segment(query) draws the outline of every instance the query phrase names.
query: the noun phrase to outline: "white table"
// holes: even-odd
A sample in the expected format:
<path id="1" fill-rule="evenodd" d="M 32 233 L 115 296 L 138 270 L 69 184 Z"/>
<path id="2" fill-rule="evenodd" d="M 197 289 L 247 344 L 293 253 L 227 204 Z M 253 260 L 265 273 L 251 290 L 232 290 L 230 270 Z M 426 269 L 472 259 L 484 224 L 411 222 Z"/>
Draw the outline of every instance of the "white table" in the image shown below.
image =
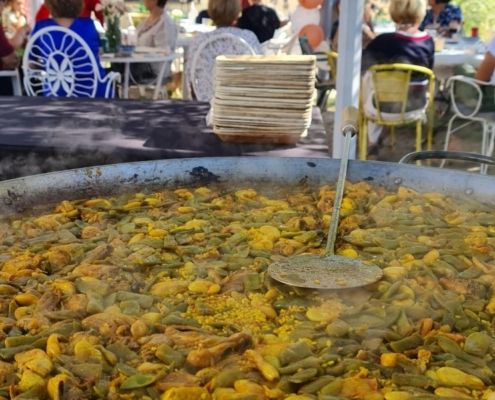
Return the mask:
<path id="1" fill-rule="evenodd" d="M 165 71 L 168 63 L 174 60 L 178 56 L 175 54 L 167 54 L 156 52 L 158 53 L 134 53 L 130 56 L 118 56 L 114 54 L 103 54 L 100 58 L 101 62 L 108 63 L 115 63 L 124 64 L 124 69 L 123 86 L 122 97 L 126 100 L 129 96 L 130 66 L 133 63 L 161 63 L 161 67 L 156 81 L 153 100 L 157 100 L 160 93 L 160 89 L 162 88 Z"/>
<path id="2" fill-rule="evenodd" d="M 454 74 L 453 70 L 454 67 L 466 64 L 472 65 L 474 68 L 478 68 L 484 57 L 484 52 L 478 52 L 479 46 L 477 43 L 472 44 L 459 42 L 455 44 L 450 44 L 446 43 L 445 48 L 435 53 L 434 58 L 434 71 L 438 80 L 445 80 Z"/>

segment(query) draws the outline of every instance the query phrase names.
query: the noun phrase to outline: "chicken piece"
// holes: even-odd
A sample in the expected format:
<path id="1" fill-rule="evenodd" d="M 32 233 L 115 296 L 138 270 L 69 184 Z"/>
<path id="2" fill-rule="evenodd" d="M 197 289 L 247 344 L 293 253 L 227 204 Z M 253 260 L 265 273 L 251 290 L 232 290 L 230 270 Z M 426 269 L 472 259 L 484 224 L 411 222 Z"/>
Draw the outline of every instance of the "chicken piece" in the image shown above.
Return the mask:
<path id="1" fill-rule="evenodd" d="M 164 392 L 171 388 L 178 387 L 195 387 L 199 385 L 200 381 L 197 377 L 186 372 L 180 371 L 175 371 L 167 375 L 163 378 L 159 380 L 155 383 L 155 387 L 159 390 Z"/>
<path id="2" fill-rule="evenodd" d="M 40 297 L 36 305 L 35 314 L 40 314 L 42 315 L 47 312 L 57 310 L 61 300 L 61 293 L 58 291 L 47 291 Z"/>
<path id="3" fill-rule="evenodd" d="M 82 323 L 83 328 L 88 329 L 93 329 L 100 332 L 104 336 L 115 336 L 118 328 L 128 330 L 132 324 L 136 320 L 133 318 L 122 314 L 107 312 L 100 313 L 94 314 L 84 319 Z"/>
<path id="4" fill-rule="evenodd" d="M 218 362 L 228 351 L 242 351 L 252 344 L 252 339 L 250 335 L 240 332 L 242 333 L 237 333 L 227 338 L 222 338 L 219 343 L 210 347 L 194 350 L 189 353 L 187 357 L 187 363 L 192 366 L 198 368 L 203 368 L 212 366 Z"/>
<path id="5" fill-rule="evenodd" d="M 98 260 L 103 260 L 112 254 L 113 248 L 111 245 L 105 244 L 103 244 L 98 246 L 92 250 L 86 253 L 85 257 L 84 258 L 81 263 L 82 264 L 87 263 L 89 264 L 94 262 Z"/>
<path id="6" fill-rule="evenodd" d="M 114 265 L 94 264 L 87 264 L 85 263 L 78 266 L 73 270 L 72 274 L 75 276 L 88 276 L 93 277 L 98 279 L 111 278 L 118 276 L 120 271 L 119 267 Z"/>
<path id="7" fill-rule="evenodd" d="M 37 374 L 43 377 L 45 377 L 50 373 L 53 368 L 53 364 L 49 357 L 43 350 L 37 349 L 33 349 L 28 351 L 16 354 L 15 359 L 20 370 L 28 369 Z"/>
<path id="8" fill-rule="evenodd" d="M 0 361 L 0 384 L 3 384 L 8 381 L 11 377 L 15 376 L 15 371 L 14 367 L 11 363 Z"/>

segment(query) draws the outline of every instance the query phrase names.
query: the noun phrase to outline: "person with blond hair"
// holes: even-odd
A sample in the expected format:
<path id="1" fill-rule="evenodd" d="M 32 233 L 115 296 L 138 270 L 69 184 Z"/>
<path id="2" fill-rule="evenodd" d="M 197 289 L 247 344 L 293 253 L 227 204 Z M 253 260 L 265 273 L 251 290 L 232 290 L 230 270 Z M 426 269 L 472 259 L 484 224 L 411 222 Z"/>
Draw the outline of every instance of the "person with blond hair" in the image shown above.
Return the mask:
<path id="1" fill-rule="evenodd" d="M 396 26 L 396 31 L 379 35 L 369 43 L 363 54 L 363 70 L 368 69 L 371 65 L 385 63 L 404 63 L 422 66 L 432 69 L 434 61 L 434 43 L 433 38 L 426 32 L 419 31 L 420 24 L 423 19 L 426 12 L 426 0 L 391 0 L 389 8 L 390 15 Z"/>
<path id="2" fill-rule="evenodd" d="M 389 6 L 390 15 L 396 26 L 396 31 L 379 35 L 368 44 L 367 48 L 363 51 L 362 64 L 363 71 L 369 69 L 372 65 L 398 63 L 411 64 L 433 69 L 435 48 L 433 38 L 426 32 L 420 31 L 419 27 L 426 13 L 426 0 L 391 0 Z M 413 75 L 411 85 L 415 86 L 410 92 L 411 96 L 408 100 L 407 111 L 421 109 L 426 103 L 426 86 L 425 77 Z M 370 123 L 368 129 L 369 154 L 378 153 L 383 131 L 382 126 Z M 372 84 L 369 74 L 365 74 L 363 81 L 363 94 L 366 99 L 372 92 Z M 392 109 L 381 109 L 388 112 L 396 112 Z"/>
<path id="3" fill-rule="evenodd" d="M 239 37 L 249 44 L 255 53 L 262 54 L 262 49 L 259 41 L 254 33 L 248 30 L 236 27 L 237 22 L 241 14 L 241 4 L 239 0 L 208 0 L 208 14 L 216 27 L 214 31 L 197 35 L 192 41 L 187 52 L 185 77 L 186 79 L 186 90 L 190 90 L 190 84 L 192 77 L 191 61 L 195 54 L 203 43 L 219 35 L 226 33 Z M 189 93 L 185 93 L 186 97 L 189 97 Z"/>

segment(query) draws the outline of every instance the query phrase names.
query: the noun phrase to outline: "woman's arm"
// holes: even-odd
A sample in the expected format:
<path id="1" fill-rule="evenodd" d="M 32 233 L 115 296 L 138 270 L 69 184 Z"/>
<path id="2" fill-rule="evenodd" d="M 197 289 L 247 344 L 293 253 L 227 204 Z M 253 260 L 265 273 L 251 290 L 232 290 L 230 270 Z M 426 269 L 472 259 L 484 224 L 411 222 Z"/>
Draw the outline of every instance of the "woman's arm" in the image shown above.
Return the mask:
<path id="1" fill-rule="evenodd" d="M 16 49 L 23 47 L 24 43 L 25 43 L 30 31 L 30 26 L 26 25 L 17 30 L 13 37 L 10 40 L 10 44 Z"/>
<path id="2" fill-rule="evenodd" d="M 489 52 L 487 52 L 482 62 L 475 75 L 475 79 L 488 82 L 489 81 L 490 81 L 493 74 L 495 70 L 495 56 Z"/>
<path id="3" fill-rule="evenodd" d="M 493 74 L 495 70 L 495 37 L 489 43 L 487 47 L 487 51 L 483 60 L 481 64 L 476 73 L 475 78 L 482 81 L 486 81 L 486 82 L 490 81 Z"/>
<path id="4" fill-rule="evenodd" d="M 175 25 L 171 19 L 170 20 L 165 14 L 162 19 L 158 24 L 157 29 L 153 33 L 153 41 L 154 47 L 165 49 L 169 52 L 172 52 L 175 48 L 177 33 Z"/>

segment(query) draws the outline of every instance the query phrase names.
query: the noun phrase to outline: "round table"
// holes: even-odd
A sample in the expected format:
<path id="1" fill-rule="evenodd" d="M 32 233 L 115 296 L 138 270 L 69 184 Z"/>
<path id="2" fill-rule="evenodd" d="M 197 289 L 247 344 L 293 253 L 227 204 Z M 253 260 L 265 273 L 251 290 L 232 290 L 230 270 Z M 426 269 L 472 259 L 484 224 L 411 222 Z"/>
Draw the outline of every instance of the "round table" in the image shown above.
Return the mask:
<path id="1" fill-rule="evenodd" d="M 454 67 L 466 64 L 472 65 L 474 68 L 478 68 L 484 57 L 484 53 L 477 52 L 475 48 L 463 47 L 458 46 L 454 47 L 447 47 L 441 51 L 435 52 L 434 59 L 434 72 L 438 80 L 443 80 L 453 75 L 453 71 Z"/>
<path id="2" fill-rule="evenodd" d="M 121 56 L 114 54 L 104 54 L 100 56 L 100 62 L 120 64 L 124 64 L 124 69 L 123 86 L 122 97 L 127 99 L 129 95 L 130 67 L 130 64 L 135 63 L 161 63 L 161 67 L 156 80 L 153 100 L 157 100 L 162 86 L 167 64 L 179 56 L 174 53 L 168 54 L 158 52 L 134 53 L 129 56 Z"/>

